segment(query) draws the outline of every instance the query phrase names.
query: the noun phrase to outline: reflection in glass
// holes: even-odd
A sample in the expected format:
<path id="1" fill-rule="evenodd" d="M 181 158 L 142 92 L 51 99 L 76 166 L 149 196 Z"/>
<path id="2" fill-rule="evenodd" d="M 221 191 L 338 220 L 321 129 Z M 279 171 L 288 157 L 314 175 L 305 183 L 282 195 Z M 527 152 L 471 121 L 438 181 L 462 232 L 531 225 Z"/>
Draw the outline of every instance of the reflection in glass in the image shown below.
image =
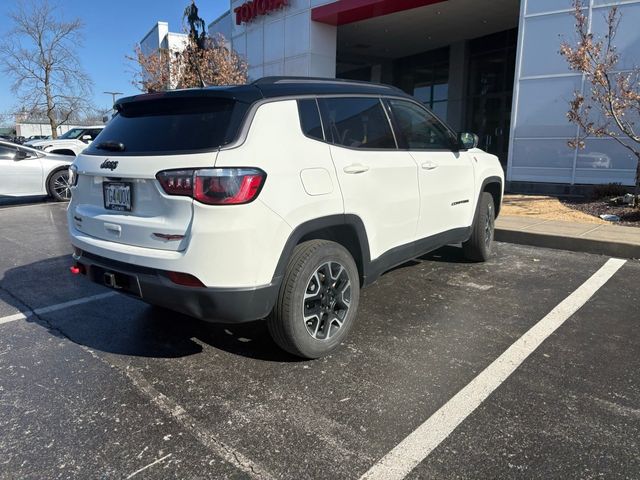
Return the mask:
<path id="1" fill-rule="evenodd" d="M 505 167 L 507 162 L 510 126 L 512 97 L 515 67 L 517 29 L 512 29 L 476 39 L 470 42 L 469 83 L 468 88 L 466 129 L 477 134 L 479 138 L 479 147 L 488 152 L 497 155 Z"/>

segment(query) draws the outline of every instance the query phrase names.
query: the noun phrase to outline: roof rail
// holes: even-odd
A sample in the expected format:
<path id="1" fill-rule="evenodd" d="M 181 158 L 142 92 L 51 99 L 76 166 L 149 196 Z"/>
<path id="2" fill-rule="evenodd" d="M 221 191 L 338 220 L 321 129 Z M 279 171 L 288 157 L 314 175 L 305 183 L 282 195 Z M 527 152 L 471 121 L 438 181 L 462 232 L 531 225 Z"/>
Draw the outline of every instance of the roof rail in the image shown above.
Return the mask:
<path id="1" fill-rule="evenodd" d="M 370 82 L 344 79 L 317 77 L 287 76 L 268 76 L 256 80 L 252 82 L 252 85 L 260 86 L 261 85 L 269 85 L 293 83 L 314 83 L 331 84 L 369 86 L 383 87 L 393 90 L 398 90 L 395 86 Z"/>

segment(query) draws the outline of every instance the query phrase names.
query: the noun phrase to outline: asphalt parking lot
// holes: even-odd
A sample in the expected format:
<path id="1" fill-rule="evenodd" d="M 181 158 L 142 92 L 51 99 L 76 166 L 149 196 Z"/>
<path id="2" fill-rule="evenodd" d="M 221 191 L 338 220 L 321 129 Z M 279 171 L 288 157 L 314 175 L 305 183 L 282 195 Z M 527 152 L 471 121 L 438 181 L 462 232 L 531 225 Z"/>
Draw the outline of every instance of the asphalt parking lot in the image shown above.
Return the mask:
<path id="1" fill-rule="evenodd" d="M 527 357 L 456 424 L 436 413 L 459 397 L 468 406 L 482 393 L 465 391 L 532 328 L 551 313 L 609 263 L 607 257 L 501 244 L 490 263 L 466 264 L 457 247 L 447 247 L 390 272 L 363 292 L 357 325 L 342 350 L 320 361 L 302 361 L 278 351 L 261 322 L 236 327 L 209 325 L 120 296 L 67 273 L 70 260 L 63 205 L 50 203 L 0 208 L 0 478 L 221 478 L 356 479 L 373 472 L 390 453 L 400 469 L 411 463 L 406 478 L 640 478 L 640 262 L 627 261 L 586 298 L 586 304 L 569 316 Z M 441 429 L 445 432 L 430 452 L 416 456 L 398 447 L 407 438 L 426 442 Z"/>

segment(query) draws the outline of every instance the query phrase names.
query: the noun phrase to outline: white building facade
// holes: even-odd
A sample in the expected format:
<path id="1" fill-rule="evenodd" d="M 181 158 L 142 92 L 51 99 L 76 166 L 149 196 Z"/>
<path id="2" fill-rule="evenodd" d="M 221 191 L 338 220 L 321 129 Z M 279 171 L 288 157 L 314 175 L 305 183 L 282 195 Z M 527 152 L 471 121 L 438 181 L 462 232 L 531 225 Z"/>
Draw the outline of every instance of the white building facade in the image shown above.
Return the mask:
<path id="1" fill-rule="evenodd" d="M 508 169 L 508 178 L 513 181 L 525 181 L 573 184 L 594 184 L 617 183 L 632 186 L 635 182 L 636 160 L 630 152 L 612 139 L 596 138 L 586 140 L 586 149 L 574 149 L 566 144 L 578 135 L 578 128 L 567 121 L 568 102 L 577 90 L 589 97 L 589 88 L 581 75 L 570 71 L 565 60 L 558 54 L 560 39 L 574 40 L 575 21 L 569 0 L 523 0 L 519 23 L 518 58 L 515 75 L 513 112 Z M 591 31 L 598 37 L 606 34 L 606 16 L 612 4 L 619 6 L 621 21 L 615 42 L 621 56 L 620 69 L 629 69 L 640 64 L 640 1 L 589 0 L 587 12 Z"/>
<path id="2" fill-rule="evenodd" d="M 319 0 L 259 0 L 256 2 L 232 1 L 230 11 L 211 25 L 209 29 L 210 34 L 220 33 L 231 40 L 232 47 L 247 60 L 249 67 L 249 78 L 256 79 L 265 76 L 311 76 L 334 77 L 336 72 L 337 27 L 312 20 L 313 7 L 331 2 Z M 243 8 L 251 11 L 252 19 L 246 21 L 241 17 Z"/>
<path id="3" fill-rule="evenodd" d="M 230 0 L 230 10 L 209 26 L 209 34 L 223 33 L 235 50 L 247 59 L 251 80 L 266 76 L 314 76 L 376 81 L 395 85 L 416 97 L 458 131 L 473 131 L 480 136 L 480 147 L 499 156 L 514 190 L 539 189 L 543 184 L 553 191 L 571 191 L 568 186 L 613 183 L 634 184 L 636 160 L 624 149 L 609 139 L 589 139 L 584 150 L 571 149 L 567 143 L 578 134 L 578 129 L 567 120 L 568 103 L 575 90 L 585 91 L 584 79 L 569 70 L 559 51 L 562 40 L 573 41 L 575 36 L 571 0 Z M 622 20 L 616 42 L 621 55 L 621 68 L 626 69 L 640 64 L 640 0 L 585 0 L 591 29 L 597 35 L 604 35 L 604 18 L 610 6 L 619 4 Z"/>
<path id="4" fill-rule="evenodd" d="M 143 38 L 140 42 L 141 51 L 146 55 L 156 52 L 159 49 L 167 49 L 175 52 L 183 50 L 186 45 L 188 37 L 185 33 L 169 32 L 169 26 L 167 22 L 159 21 Z"/>
<path id="5" fill-rule="evenodd" d="M 140 42 L 140 48 L 145 57 L 153 54 L 160 50 L 164 50 L 174 53 L 179 52 L 185 49 L 188 41 L 188 34 L 182 33 L 170 32 L 168 22 L 159 21 L 143 38 Z M 169 78 L 170 88 L 176 88 L 177 82 L 170 73 Z"/>

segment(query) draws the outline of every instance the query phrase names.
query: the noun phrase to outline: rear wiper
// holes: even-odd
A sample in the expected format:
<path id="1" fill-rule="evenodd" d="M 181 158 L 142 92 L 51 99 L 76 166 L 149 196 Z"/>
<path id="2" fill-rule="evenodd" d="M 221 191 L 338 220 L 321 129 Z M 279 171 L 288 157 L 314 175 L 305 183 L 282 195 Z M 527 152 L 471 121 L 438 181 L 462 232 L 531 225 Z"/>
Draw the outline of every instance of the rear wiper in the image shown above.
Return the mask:
<path id="1" fill-rule="evenodd" d="M 107 141 L 97 144 L 96 147 L 98 149 L 112 151 L 125 151 L 125 146 L 123 143 L 114 141 Z"/>

